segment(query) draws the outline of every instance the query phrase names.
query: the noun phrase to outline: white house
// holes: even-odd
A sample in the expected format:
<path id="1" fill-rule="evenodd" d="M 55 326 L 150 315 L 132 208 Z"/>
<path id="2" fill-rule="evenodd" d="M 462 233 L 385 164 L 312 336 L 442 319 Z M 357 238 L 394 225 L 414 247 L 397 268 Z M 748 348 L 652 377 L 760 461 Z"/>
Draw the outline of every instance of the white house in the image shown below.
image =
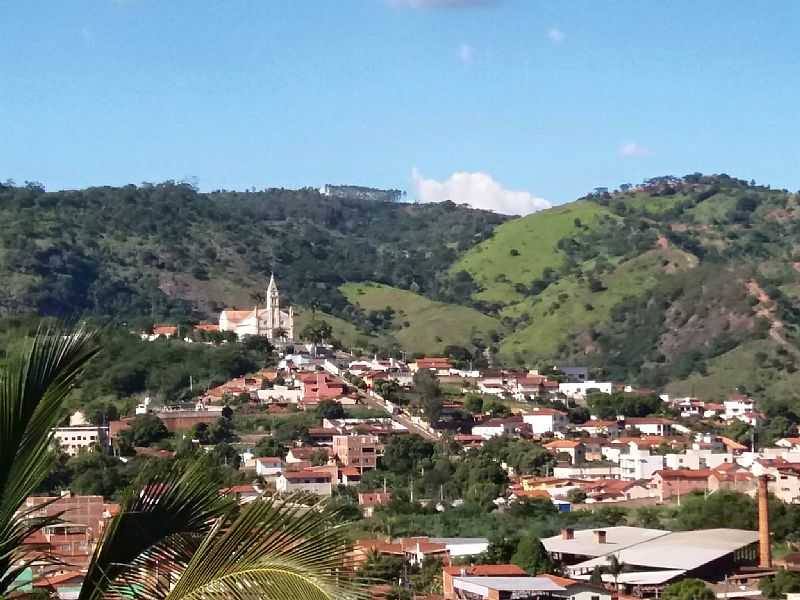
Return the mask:
<path id="1" fill-rule="evenodd" d="M 276 490 L 280 493 L 286 494 L 300 492 L 306 492 L 315 494 L 321 496 L 331 496 L 332 492 L 332 477 L 330 472 L 326 471 L 303 470 L 299 471 L 290 471 L 284 472 L 276 479 Z"/>
<path id="2" fill-rule="evenodd" d="M 730 420 L 735 418 L 751 425 L 757 425 L 757 417 L 754 410 L 754 401 L 750 398 L 741 394 L 737 394 L 724 401 L 724 411 L 722 418 L 726 420 Z"/>
<path id="3" fill-rule="evenodd" d="M 267 478 L 279 477 L 283 468 L 283 460 L 279 457 L 257 457 L 255 460 L 255 466 L 257 475 Z"/>
<path id="4" fill-rule="evenodd" d="M 534 407 L 533 412 L 527 414 L 523 414 L 523 422 L 530 425 L 533 434 L 539 434 L 562 432 L 568 426 L 568 418 L 566 413 L 555 409 L 542 407 Z"/>
<path id="5" fill-rule="evenodd" d="M 619 420 L 624 423 L 625 428 L 635 428 L 643 434 L 662 437 L 671 435 L 674 424 L 674 422 L 668 419 L 657 417 L 628 417 Z"/>
<path id="6" fill-rule="evenodd" d="M 574 399 L 583 399 L 590 390 L 611 395 L 613 388 L 613 383 L 609 382 L 599 382 L 593 381 L 569 382 L 559 384 L 559 392 L 569 398 Z"/>
<path id="7" fill-rule="evenodd" d="M 472 435 L 476 435 L 481 437 L 484 439 L 489 439 L 493 437 L 500 436 L 513 431 L 517 423 L 508 419 L 496 418 L 492 418 L 473 426 L 471 431 Z"/>
<path id="8" fill-rule="evenodd" d="M 636 442 L 632 441 L 628 443 L 627 452 L 623 449 L 619 455 L 619 463 L 621 478 L 629 480 L 651 479 L 655 472 L 664 468 L 664 456 L 651 454 L 649 448 L 640 448 Z"/>
<path id="9" fill-rule="evenodd" d="M 300 387 L 291 387 L 284 385 L 275 385 L 273 388 L 257 390 L 256 393 L 259 401 L 266 403 L 281 402 L 298 403 L 302 397 L 303 391 Z"/>

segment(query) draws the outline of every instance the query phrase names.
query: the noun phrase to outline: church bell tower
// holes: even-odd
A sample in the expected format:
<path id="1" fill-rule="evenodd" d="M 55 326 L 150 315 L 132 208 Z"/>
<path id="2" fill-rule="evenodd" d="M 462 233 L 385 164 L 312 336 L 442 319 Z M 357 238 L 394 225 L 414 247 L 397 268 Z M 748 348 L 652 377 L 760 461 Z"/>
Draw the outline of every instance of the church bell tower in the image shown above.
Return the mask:
<path id="1" fill-rule="evenodd" d="M 280 303 L 279 292 L 273 273 L 271 275 L 266 294 L 267 329 L 268 329 L 267 335 L 272 338 L 275 329 L 281 327 L 280 318 Z"/>

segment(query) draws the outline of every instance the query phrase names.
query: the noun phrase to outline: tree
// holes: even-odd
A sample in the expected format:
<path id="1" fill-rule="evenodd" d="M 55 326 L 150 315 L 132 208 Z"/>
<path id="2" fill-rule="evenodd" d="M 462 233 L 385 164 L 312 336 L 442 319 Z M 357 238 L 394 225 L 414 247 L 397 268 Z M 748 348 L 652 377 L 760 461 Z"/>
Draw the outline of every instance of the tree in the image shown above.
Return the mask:
<path id="1" fill-rule="evenodd" d="M 763 578 L 759 581 L 759 588 L 764 596 L 772 600 L 779 600 L 784 598 L 787 593 L 793 593 L 800 592 L 800 574 L 794 572 L 781 569 L 774 576 Z"/>
<path id="2" fill-rule="evenodd" d="M 518 540 L 498 535 L 489 538 L 489 542 L 486 551 L 482 554 L 480 562 L 488 564 L 505 564 L 510 562 L 516 550 Z"/>
<path id="3" fill-rule="evenodd" d="M 252 451 L 256 457 L 281 457 L 285 456 L 287 452 L 287 448 L 271 437 L 265 437 L 259 441 Z"/>
<path id="4" fill-rule="evenodd" d="M 439 384 L 434 374 L 429 369 L 421 369 L 416 372 L 413 379 L 415 389 L 420 396 L 420 406 L 431 425 L 435 425 L 438 421 L 442 411 L 443 403 Z"/>
<path id="5" fill-rule="evenodd" d="M 85 576 L 78 600 L 97 600 L 128 595 L 133 589 L 137 598 L 151 600 L 197 598 L 213 595 L 234 596 L 241 600 L 303 598 L 326 600 L 362 597 L 363 586 L 358 580 L 340 577 L 348 546 L 343 530 L 335 525 L 338 516 L 323 503 L 307 511 L 297 511 L 292 504 L 261 498 L 237 509 L 234 500 L 220 494 L 215 482 L 208 479 L 206 460 L 185 463 L 173 462 L 166 468 L 158 462 L 144 470 L 122 501 L 118 512 L 104 529 Z M 93 336 L 83 331 L 67 332 L 41 330 L 21 351 L 10 353 L 0 379 L 0 579 L 0 594 L 6 595 L 21 572 L 28 567 L 28 553 L 21 542 L 41 528 L 55 522 L 56 518 L 30 519 L 24 508 L 25 499 L 44 480 L 51 460 L 49 449 L 53 428 L 64 415 L 64 400 L 97 350 Z"/>
<path id="6" fill-rule="evenodd" d="M 694 578 L 688 578 L 674 583 L 670 584 L 664 588 L 662 598 L 665 600 L 714 600 L 716 596 L 712 590 L 708 588 L 704 581 Z"/>
<path id="7" fill-rule="evenodd" d="M 524 569 L 531 575 L 549 571 L 552 567 L 548 554 L 538 537 L 531 535 L 525 535 L 519 542 L 516 550 L 511 559 L 512 563 Z"/>
<path id="8" fill-rule="evenodd" d="M 323 400 L 318 403 L 316 410 L 317 416 L 320 419 L 343 419 L 346 415 L 344 408 L 340 403 L 334 400 Z"/>
<path id="9" fill-rule="evenodd" d="M 607 565 L 605 569 L 614 579 L 615 590 L 619 593 L 619 576 L 625 570 L 626 564 L 619 560 L 615 554 L 611 554 L 607 559 Z"/>
<path id="10" fill-rule="evenodd" d="M 581 504 L 586 501 L 587 496 L 586 492 L 582 489 L 578 488 L 574 488 L 567 493 L 567 499 L 570 503 L 575 504 Z"/>
<path id="11" fill-rule="evenodd" d="M 464 400 L 464 407 L 468 412 L 473 413 L 481 413 L 483 409 L 483 398 L 480 396 L 475 394 L 471 394 L 466 396 Z"/>
<path id="12" fill-rule="evenodd" d="M 365 579 L 381 581 L 387 583 L 396 583 L 402 578 L 406 569 L 405 558 L 398 556 L 383 555 L 373 550 L 367 554 L 367 558 L 360 570 L 359 574 Z"/>
<path id="13" fill-rule="evenodd" d="M 45 479 L 51 466 L 52 457 L 50 446 L 53 435 L 52 430 L 65 415 L 64 400 L 90 361 L 98 352 L 94 335 L 82 330 L 67 332 L 52 330 L 42 330 L 32 339 L 17 343 L 22 347 L 8 352 L 0 378 L 0 500 L 0 597 L 9 592 L 12 584 L 28 565 L 23 543 L 28 536 L 56 519 L 28 519 L 24 507 L 25 500 Z"/>
<path id="14" fill-rule="evenodd" d="M 604 584 L 602 577 L 602 570 L 600 566 L 596 565 L 592 571 L 589 581 L 590 585 L 602 587 Z"/>
<path id="15" fill-rule="evenodd" d="M 325 321 L 319 320 L 315 320 L 306 325 L 300 333 L 301 339 L 305 339 L 315 344 L 320 344 L 331 338 L 332 334 L 332 328 L 330 324 Z"/>
<path id="16" fill-rule="evenodd" d="M 149 414 L 138 415 L 130 422 L 129 427 L 120 434 L 123 437 L 134 447 L 140 446 L 147 447 L 160 441 L 170 435 L 165 425 L 156 415 Z"/>
<path id="17" fill-rule="evenodd" d="M 422 461 L 431 458 L 434 452 L 434 444 L 415 434 L 413 435 L 391 436 L 384 450 L 383 466 L 391 472 L 399 474 L 410 474 L 415 466 Z"/>

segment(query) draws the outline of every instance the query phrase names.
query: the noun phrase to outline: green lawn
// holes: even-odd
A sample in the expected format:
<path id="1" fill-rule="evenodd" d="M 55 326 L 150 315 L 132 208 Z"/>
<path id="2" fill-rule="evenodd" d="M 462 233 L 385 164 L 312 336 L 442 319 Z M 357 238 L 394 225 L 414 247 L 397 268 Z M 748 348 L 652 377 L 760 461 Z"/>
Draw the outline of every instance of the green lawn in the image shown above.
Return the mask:
<path id="1" fill-rule="evenodd" d="M 487 341 L 491 332 L 500 330 L 501 326 L 498 321 L 471 308 L 434 301 L 412 292 L 376 283 L 347 283 L 339 288 L 351 304 L 357 304 L 365 310 L 382 310 L 388 306 L 392 307 L 396 313 L 394 320 L 395 327 L 390 333 L 404 349 L 410 352 L 423 352 L 428 353 L 441 352 L 447 344 L 470 346 L 470 341 L 477 336 Z"/>
<path id="2" fill-rule="evenodd" d="M 496 228 L 493 236 L 470 250 L 452 267 L 451 272 L 464 270 L 470 273 L 484 290 L 477 296 L 483 300 L 508 304 L 523 299 L 513 288 L 514 283 L 528 284 L 540 276 L 546 267 L 557 268 L 563 264 L 563 254 L 555 248 L 559 240 L 576 232 L 575 218 L 585 225 L 590 225 L 600 215 L 611 214 L 608 209 L 592 202 L 582 201 L 568 204 L 543 211 L 505 223 Z M 512 256 L 512 250 L 517 252 L 518 256 Z"/>

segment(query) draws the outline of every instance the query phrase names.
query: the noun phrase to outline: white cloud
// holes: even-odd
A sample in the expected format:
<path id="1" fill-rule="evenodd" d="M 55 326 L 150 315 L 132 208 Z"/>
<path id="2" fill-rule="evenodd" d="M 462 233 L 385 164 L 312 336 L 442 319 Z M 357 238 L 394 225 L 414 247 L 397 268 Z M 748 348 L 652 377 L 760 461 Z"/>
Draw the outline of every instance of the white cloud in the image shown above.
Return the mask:
<path id="1" fill-rule="evenodd" d="M 500 0 L 387 0 L 390 5 L 403 8 L 422 9 L 445 8 L 469 8 L 494 4 Z"/>
<path id="2" fill-rule="evenodd" d="M 619 148 L 619 152 L 620 156 L 628 158 L 631 157 L 641 157 L 648 156 L 652 153 L 649 148 L 636 142 L 630 141 L 622 144 Z"/>
<path id="3" fill-rule="evenodd" d="M 458 204 L 468 204 L 474 208 L 490 210 L 503 214 L 526 214 L 551 207 L 549 202 L 526 191 L 508 190 L 488 174 L 480 172 L 456 172 L 442 182 L 425 178 L 415 167 L 412 171 L 412 177 L 417 199 L 422 203 L 450 200 Z"/>
<path id="4" fill-rule="evenodd" d="M 548 30 L 547 35 L 551 42 L 555 44 L 560 44 L 565 40 L 566 36 L 564 32 L 557 28 L 552 28 Z"/>
<path id="5" fill-rule="evenodd" d="M 458 49 L 458 57 L 460 61 L 464 64 L 469 64 L 472 62 L 474 54 L 474 50 L 472 46 L 466 43 L 462 43 Z"/>

